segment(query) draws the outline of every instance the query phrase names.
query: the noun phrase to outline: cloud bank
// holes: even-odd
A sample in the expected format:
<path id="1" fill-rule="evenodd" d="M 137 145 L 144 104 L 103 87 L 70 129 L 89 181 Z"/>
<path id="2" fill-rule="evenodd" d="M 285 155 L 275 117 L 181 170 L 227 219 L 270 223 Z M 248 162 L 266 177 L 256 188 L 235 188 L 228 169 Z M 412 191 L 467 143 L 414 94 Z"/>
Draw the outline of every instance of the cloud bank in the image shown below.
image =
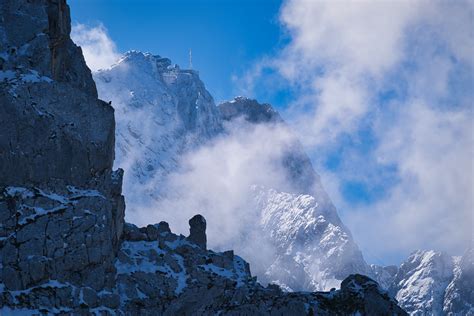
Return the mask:
<path id="1" fill-rule="evenodd" d="M 110 38 L 105 27 L 101 24 L 94 26 L 76 23 L 72 27 L 71 36 L 72 40 L 79 46 L 81 46 L 84 57 L 89 68 L 93 71 L 107 68 L 117 61 L 120 55 L 114 42 Z"/>
<path id="2" fill-rule="evenodd" d="M 370 249 L 369 261 L 377 257 L 398 258 L 417 248 L 432 248 L 460 254 L 473 240 L 473 102 L 474 44 L 473 1 L 444 2 L 440 1 L 310 1 L 288 0 L 282 7 L 280 21 L 288 36 L 288 44 L 275 56 L 268 56 L 242 77 L 241 85 L 248 91 L 257 91 L 267 82 L 266 91 L 277 88 L 274 83 L 289 85 L 295 97 L 284 116 L 292 122 L 306 146 L 313 154 L 313 158 L 322 177 L 345 220 L 364 250 Z M 367 197 L 366 203 L 356 203 L 343 192 L 349 183 L 355 183 L 366 190 L 359 195 Z"/>

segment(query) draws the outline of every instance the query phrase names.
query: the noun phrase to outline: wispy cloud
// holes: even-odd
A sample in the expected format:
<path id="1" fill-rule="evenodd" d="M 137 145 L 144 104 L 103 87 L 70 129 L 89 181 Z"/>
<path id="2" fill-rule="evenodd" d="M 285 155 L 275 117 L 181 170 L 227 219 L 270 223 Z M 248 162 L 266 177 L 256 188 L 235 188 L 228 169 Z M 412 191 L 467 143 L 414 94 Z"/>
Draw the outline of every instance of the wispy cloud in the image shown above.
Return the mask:
<path id="1" fill-rule="evenodd" d="M 308 149 L 314 153 L 313 158 L 328 185 L 330 193 L 344 214 L 345 219 L 364 249 L 370 248 L 380 256 L 408 252 L 416 248 L 435 248 L 459 253 L 472 240 L 473 180 L 473 115 L 472 111 L 474 74 L 473 1 L 446 2 L 438 1 L 310 1 L 288 0 L 282 7 L 280 20 L 289 37 L 289 43 L 275 56 L 268 56 L 242 77 L 242 84 L 249 92 L 255 92 L 254 86 L 270 83 L 265 91 L 280 87 L 271 85 L 282 80 L 294 91 L 295 99 L 284 114 L 293 124 Z M 349 181 L 361 182 L 376 192 L 379 185 L 384 192 L 363 205 L 354 205 L 343 193 L 343 187 Z M 335 152 L 339 166 L 327 168 L 327 158 Z"/>
<path id="2" fill-rule="evenodd" d="M 93 26 L 77 23 L 72 25 L 71 37 L 76 44 L 82 48 L 84 57 L 89 68 L 93 71 L 107 68 L 117 61 L 120 56 L 115 43 L 110 38 L 105 27 L 101 24 Z"/>

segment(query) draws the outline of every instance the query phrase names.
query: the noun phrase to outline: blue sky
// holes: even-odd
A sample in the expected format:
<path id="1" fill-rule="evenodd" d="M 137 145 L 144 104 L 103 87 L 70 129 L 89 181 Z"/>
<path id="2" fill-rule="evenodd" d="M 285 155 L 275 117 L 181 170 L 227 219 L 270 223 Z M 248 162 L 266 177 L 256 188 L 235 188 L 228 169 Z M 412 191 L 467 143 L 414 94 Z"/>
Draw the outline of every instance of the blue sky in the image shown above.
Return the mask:
<path id="1" fill-rule="evenodd" d="M 274 0 L 241 1 L 233 0 L 137 0 L 133 1 L 117 0 L 70 0 L 69 4 L 71 8 L 72 22 L 78 22 L 90 25 L 101 23 L 105 25 L 111 37 L 115 42 L 119 51 L 123 52 L 134 49 L 167 57 L 184 68 L 189 66 L 189 49 L 192 49 L 193 67 L 200 71 L 200 76 L 217 102 L 233 98 L 237 92 L 232 81 L 232 76 L 241 74 L 263 55 L 272 53 L 279 47 L 284 39 L 278 20 L 278 12 L 282 1 Z"/>
<path id="2" fill-rule="evenodd" d="M 193 65 L 217 102 L 242 94 L 273 104 L 298 134 L 344 222 L 350 229 L 368 261 L 381 264 L 398 263 L 414 249 L 434 249 L 460 255 L 473 239 L 473 165 L 474 33 L 472 1 L 374 1 L 352 2 L 316 0 L 255 1 L 217 0 L 198 1 L 172 0 L 143 1 L 70 0 L 73 25 L 83 24 L 86 36 L 93 29 L 100 40 L 95 45 L 107 48 L 99 64 L 109 65 L 108 61 L 119 53 L 133 49 L 159 54 L 187 68 L 189 48 L 193 50 Z"/>

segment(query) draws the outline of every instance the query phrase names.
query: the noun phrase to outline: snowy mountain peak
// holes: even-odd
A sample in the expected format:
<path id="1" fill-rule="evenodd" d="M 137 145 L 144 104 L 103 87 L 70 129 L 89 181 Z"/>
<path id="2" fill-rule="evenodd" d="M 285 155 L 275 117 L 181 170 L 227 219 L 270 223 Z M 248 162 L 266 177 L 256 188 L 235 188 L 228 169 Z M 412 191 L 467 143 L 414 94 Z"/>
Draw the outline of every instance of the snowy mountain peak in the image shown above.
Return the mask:
<path id="1" fill-rule="evenodd" d="M 133 199 L 142 199 L 143 195 L 159 196 L 161 187 L 155 180 L 163 178 L 178 167 L 178 159 L 185 150 L 198 146 L 219 133 L 222 127 L 213 98 L 206 89 L 197 72 L 190 70 L 182 70 L 177 66 L 172 66 L 169 59 L 147 53 L 129 51 L 111 68 L 93 73 L 100 98 L 111 102 L 116 111 L 117 128 L 116 139 L 116 158 L 115 165 L 126 170 L 124 182 L 130 208 L 133 213 L 134 207 Z"/>
<path id="2" fill-rule="evenodd" d="M 125 63 L 132 64 L 136 66 L 143 65 L 146 70 L 148 65 L 154 64 L 160 69 L 164 70 L 169 68 L 174 68 L 179 69 L 178 65 L 171 66 L 172 64 L 171 60 L 167 58 L 163 58 L 158 55 L 154 55 L 148 52 L 144 53 L 135 50 L 131 50 L 126 52 L 119 60 L 117 64 Z M 112 68 L 116 65 L 114 65 L 110 68 Z"/>
<path id="3" fill-rule="evenodd" d="M 281 122 L 283 121 L 278 112 L 269 104 L 265 103 L 261 104 L 257 102 L 257 100 L 239 96 L 233 99 L 233 100 L 221 103 L 219 106 L 221 117 L 224 121 L 229 121 L 234 119 L 238 117 L 242 117 L 246 120 L 252 123 Z"/>

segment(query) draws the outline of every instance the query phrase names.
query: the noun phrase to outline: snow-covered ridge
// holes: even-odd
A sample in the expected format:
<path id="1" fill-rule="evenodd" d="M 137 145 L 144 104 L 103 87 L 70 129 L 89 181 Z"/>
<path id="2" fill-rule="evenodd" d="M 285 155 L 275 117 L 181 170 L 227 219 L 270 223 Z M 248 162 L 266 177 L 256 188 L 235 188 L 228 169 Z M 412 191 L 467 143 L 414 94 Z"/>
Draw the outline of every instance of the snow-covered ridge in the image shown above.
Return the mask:
<path id="1" fill-rule="evenodd" d="M 372 268 L 376 276 L 376 280 L 394 296 L 407 312 L 413 315 L 474 315 L 474 308 L 472 302 L 472 298 L 474 294 L 474 261 L 473 250 L 469 249 L 462 257 L 453 257 L 443 252 L 416 250 L 399 266 L 381 267 L 373 265 Z"/>
<path id="2" fill-rule="evenodd" d="M 195 71 L 181 69 L 176 65 L 172 65 L 169 59 L 147 53 L 129 51 L 114 65 L 109 69 L 97 71 L 94 75 L 100 97 L 112 104 L 116 111 L 116 155 L 115 166 L 126 169 L 124 184 L 124 188 L 131 211 L 133 212 L 135 203 L 134 199 L 140 199 L 144 196 L 160 196 L 160 186 L 154 179 L 164 179 L 166 175 L 178 168 L 178 159 L 183 152 L 205 142 L 216 135 L 222 129 L 213 99 Z"/>
<path id="3" fill-rule="evenodd" d="M 275 282 L 289 290 L 302 290 L 306 289 L 319 290 L 327 290 L 337 286 L 347 273 L 356 273 L 372 275 L 351 235 L 347 228 L 343 225 L 335 212 L 313 196 L 288 193 L 255 187 L 255 200 L 261 212 L 261 224 L 266 237 L 272 241 L 277 247 L 277 255 L 265 273 L 267 281 Z"/>

